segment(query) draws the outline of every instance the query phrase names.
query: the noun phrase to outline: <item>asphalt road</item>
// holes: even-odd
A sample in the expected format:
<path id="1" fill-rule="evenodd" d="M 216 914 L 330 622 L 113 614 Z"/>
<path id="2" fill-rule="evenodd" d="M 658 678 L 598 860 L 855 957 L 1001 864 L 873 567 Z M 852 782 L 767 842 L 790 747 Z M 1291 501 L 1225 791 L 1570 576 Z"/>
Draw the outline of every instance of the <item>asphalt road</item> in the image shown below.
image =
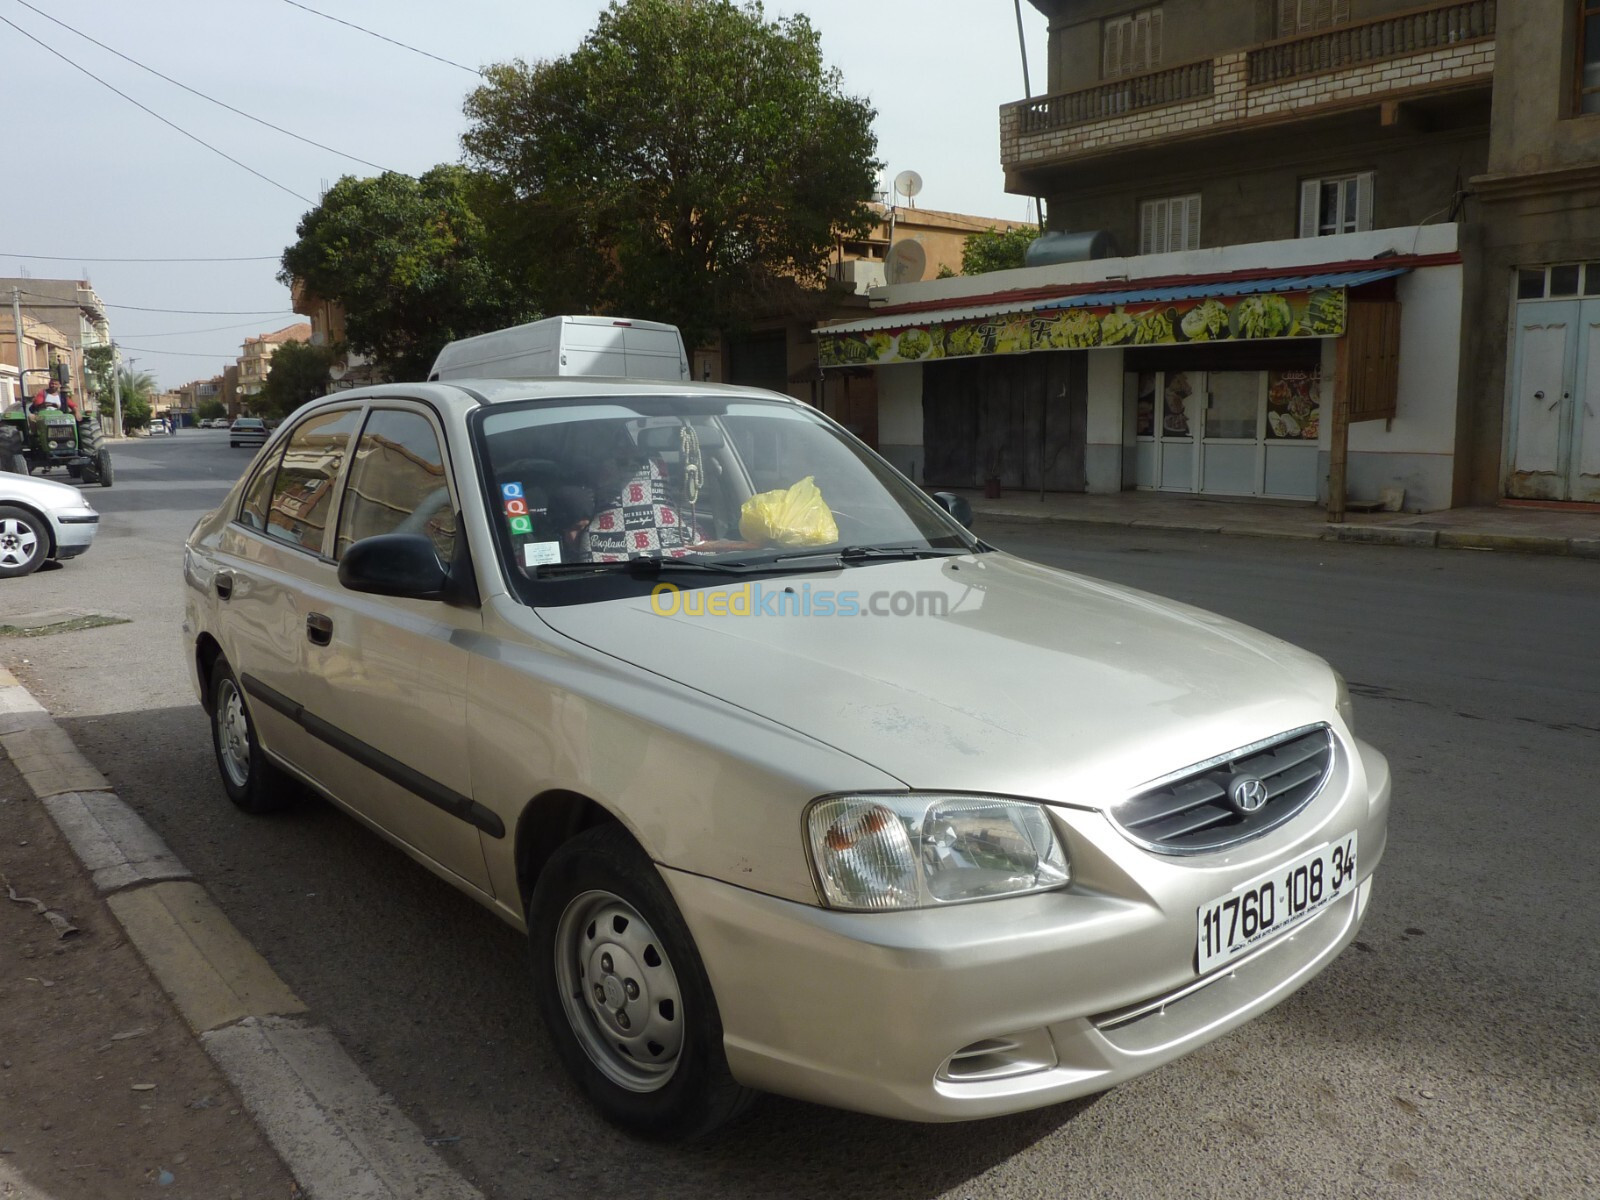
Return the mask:
<path id="1" fill-rule="evenodd" d="M 564 1079 L 529 1003 L 521 939 L 334 810 L 313 801 L 277 819 L 247 819 L 226 804 L 180 655 L 178 569 L 182 536 L 250 459 L 215 432 L 117 446 L 117 487 L 91 494 L 106 519 L 88 556 L 0 588 L 0 614 L 69 606 L 130 616 L 132 623 L 45 638 L 0 641 L 0 659 L 34 689 L 120 791 L 162 834 L 302 999 L 426 1132 L 453 1139 L 442 1150 L 493 1199 L 601 1194 L 676 1197 L 1270 1197 L 1593 1197 L 1600 1194 L 1600 922 L 1595 863 L 1600 849 L 1600 564 L 1580 560 L 992 523 L 979 531 L 1010 551 L 1215 608 L 1328 656 L 1353 684 L 1359 731 L 1391 756 L 1396 795 L 1390 844 L 1361 941 L 1302 991 L 1268 1015 L 1180 1062 L 1093 1100 L 984 1123 L 922 1128 L 768 1098 L 749 1121 L 710 1143 L 685 1150 L 636 1145 L 597 1122 Z"/>

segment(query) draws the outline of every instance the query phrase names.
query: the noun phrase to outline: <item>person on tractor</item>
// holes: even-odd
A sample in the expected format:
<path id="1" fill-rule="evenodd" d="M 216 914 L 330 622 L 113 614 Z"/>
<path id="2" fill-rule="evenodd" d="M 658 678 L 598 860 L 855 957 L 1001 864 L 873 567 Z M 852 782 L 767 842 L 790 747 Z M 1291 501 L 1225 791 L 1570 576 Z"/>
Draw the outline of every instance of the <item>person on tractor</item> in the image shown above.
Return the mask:
<path id="1" fill-rule="evenodd" d="M 75 418 L 79 416 L 78 407 L 69 394 L 63 396 L 59 382 L 52 379 L 43 390 L 37 393 L 28 407 L 28 412 L 36 425 L 39 415 L 52 408 L 67 412 Z"/>

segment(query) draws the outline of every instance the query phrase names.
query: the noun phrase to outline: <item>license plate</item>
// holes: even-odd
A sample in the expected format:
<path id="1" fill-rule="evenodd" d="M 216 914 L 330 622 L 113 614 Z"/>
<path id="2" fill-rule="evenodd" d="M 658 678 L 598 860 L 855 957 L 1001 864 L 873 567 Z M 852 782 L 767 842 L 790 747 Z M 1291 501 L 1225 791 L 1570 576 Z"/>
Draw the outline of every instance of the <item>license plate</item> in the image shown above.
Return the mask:
<path id="1" fill-rule="evenodd" d="M 1357 836 L 1353 833 L 1342 839 L 1322 846 L 1240 886 L 1197 910 L 1197 965 L 1202 974 L 1301 923 L 1356 887 Z"/>

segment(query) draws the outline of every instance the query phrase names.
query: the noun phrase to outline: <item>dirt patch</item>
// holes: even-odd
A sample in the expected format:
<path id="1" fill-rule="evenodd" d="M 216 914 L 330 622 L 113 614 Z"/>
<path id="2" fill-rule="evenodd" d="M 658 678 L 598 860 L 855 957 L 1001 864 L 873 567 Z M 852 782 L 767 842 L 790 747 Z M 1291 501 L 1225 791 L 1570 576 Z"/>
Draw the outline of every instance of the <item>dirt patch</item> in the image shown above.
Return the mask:
<path id="1" fill-rule="evenodd" d="M 32 905 L 11 902 L 0 886 L 0 1200 L 122 1200 L 143 1195 L 181 1200 L 291 1200 L 301 1192 L 248 1115 L 238 1097 L 192 1035 L 100 899 L 41 805 L 30 796 L 11 764 L 0 757 L 0 869 L 19 896 L 35 897 L 79 929 L 67 937 Z"/>

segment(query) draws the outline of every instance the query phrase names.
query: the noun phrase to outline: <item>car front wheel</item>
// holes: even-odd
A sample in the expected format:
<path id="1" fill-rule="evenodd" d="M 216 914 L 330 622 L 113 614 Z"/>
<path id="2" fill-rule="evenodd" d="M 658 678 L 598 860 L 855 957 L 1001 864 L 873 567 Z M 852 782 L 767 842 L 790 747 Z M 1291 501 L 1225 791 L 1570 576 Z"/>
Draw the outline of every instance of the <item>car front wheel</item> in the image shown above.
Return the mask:
<path id="1" fill-rule="evenodd" d="M 267 760 L 261 748 L 241 688 L 224 659 L 219 658 L 213 667 L 211 681 L 213 745 L 223 784 L 231 801 L 242 810 L 254 814 L 268 813 L 286 807 L 293 799 L 290 782 L 280 769 Z"/>
<path id="2" fill-rule="evenodd" d="M 679 911 L 653 863 L 619 824 L 590 829 L 559 847 L 541 874 L 530 905 L 529 930 L 538 998 L 561 1059 L 588 1097 L 608 1120 L 634 1135 L 660 1141 L 684 1141 L 704 1136 L 745 1111 L 756 1095 L 733 1079 L 723 1050 L 721 1022 L 707 976 Z"/>
<path id="3" fill-rule="evenodd" d="M 48 529 L 40 517 L 24 509 L 8 505 L 0 505 L 0 577 L 16 577 L 28 575 L 37 569 L 49 556 L 50 540 Z"/>

